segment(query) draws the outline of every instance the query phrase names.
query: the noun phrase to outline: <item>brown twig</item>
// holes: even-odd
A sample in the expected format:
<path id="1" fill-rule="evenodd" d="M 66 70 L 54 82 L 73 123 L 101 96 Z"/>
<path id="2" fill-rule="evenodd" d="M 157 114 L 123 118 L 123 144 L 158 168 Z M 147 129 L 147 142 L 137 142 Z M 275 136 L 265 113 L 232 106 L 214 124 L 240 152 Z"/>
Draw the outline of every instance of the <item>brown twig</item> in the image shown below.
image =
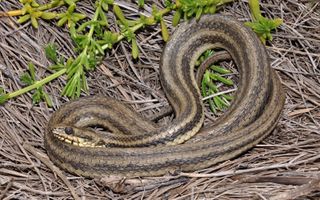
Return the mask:
<path id="1" fill-rule="evenodd" d="M 31 153 L 36 157 L 48 167 L 56 174 L 57 174 L 60 179 L 64 182 L 70 191 L 70 192 L 75 200 L 80 200 L 80 198 L 76 193 L 75 189 L 71 184 L 64 174 L 61 171 L 61 170 L 54 166 L 54 165 L 50 160 L 39 153 L 36 149 L 29 145 L 25 143 L 24 142 L 23 147 Z"/>
<path id="2" fill-rule="evenodd" d="M 320 189 L 320 179 L 314 179 L 316 180 L 311 180 L 309 183 L 299 187 L 293 190 L 286 192 L 284 192 L 270 198 L 270 200 L 279 200 L 277 199 L 286 200 L 292 200 L 297 198 L 300 197 L 308 195 L 315 191 L 319 191 Z"/>

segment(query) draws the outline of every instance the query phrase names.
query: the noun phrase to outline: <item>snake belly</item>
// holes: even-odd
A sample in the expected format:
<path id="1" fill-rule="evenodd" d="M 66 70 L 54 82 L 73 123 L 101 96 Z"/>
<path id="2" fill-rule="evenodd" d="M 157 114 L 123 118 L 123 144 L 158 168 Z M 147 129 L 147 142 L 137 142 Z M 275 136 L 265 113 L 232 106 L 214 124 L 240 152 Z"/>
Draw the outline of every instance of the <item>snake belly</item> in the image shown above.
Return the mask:
<path id="1" fill-rule="evenodd" d="M 233 18 L 220 15 L 203 15 L 199 21 L 193 20 L 181 24 L 175 31 L 170 40 L 166 45 L 161 58 L 160 69 L 160 80 L 165 94 L 175 113 L 175 119 L 167 127 L 160 127 L 140 116 L 129 107 L 118 101 L 108 97 L 94 96 L 82 98 L 65 104 L 52 115 L 45 134 L 45 147 L 50 158 L 55 164 L 69 172 L 79 175 L 92 178 L 110 175 L 130 177 L 145 176 L 159 176 L 176 170 L 181 171 L 192 171 L 201 169 L 232 158 L 248 150 L 265 138 L 275 127 L 281 113 L 285 98 L 278 77 L 270 67 L 266 50 L 257 37 L 252 31 Z M 200 129 L 204 121 L 203 106 L 199 90 L 194 74 L 194 64 L 198 57 L 208 49 L 224 49 L 230 54 L 240 73 L 239 84 L 235 97 L 230 107 L 223 116 L 210 126 Z M 113 134 L 100 134 L 87 127 L 100 126 L 110 130 Z"/>

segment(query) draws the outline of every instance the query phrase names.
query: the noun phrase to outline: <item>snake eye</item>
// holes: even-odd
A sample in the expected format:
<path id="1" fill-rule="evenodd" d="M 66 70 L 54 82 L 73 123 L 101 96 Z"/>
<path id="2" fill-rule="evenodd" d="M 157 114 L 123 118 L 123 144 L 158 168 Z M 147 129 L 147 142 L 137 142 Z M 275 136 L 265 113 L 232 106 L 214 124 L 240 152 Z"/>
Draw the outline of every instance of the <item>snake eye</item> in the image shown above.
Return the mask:
<path id="1" fill-rule="evenodd" d="M 74 131 L 72 127 L 65 127 L 65 130 L 64 130 L 67 135 L 70 135 L 74 133 Z"/>

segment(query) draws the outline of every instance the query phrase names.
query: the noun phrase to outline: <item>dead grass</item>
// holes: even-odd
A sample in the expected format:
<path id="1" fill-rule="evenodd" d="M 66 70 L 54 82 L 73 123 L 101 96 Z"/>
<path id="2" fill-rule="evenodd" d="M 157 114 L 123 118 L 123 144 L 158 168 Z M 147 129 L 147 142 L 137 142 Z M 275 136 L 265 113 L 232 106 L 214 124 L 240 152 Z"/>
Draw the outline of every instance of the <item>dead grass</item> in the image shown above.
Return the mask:
<path id="1" fill-rule="evenodd" d="M 43 133 L 51 113 L 67 100 L 59 95 L 62 85 L 66 81 L 62 78 L 45 87 L 51 95 L 54 103 L 54 108 L 49 108 L 44 104 L 32 105 L 30 95 L 24 95 L 12 100 L 0 107 L 0 199 L 94 199 L 252 199 L 320 199 L 320 155 L 320 4 L 317 0 L 313 5 L 309 1 L 289 0 L 265 0 L 262 5 L 264 14 L 270 18 L 281 17 L 285 23 L 273 34 L 274 40 L 268 44 L 268 48 L 272 65 L 281 77 L 282 83 L 286 91 L 286 105 L 277 129 L 274 133 L 252 150 L 237 158 L 198 172 L 181 174 L 177 176 L 168 176 L 125 181 L 121 184 L 104 180 L 91 180 L 61 172 L 58 168 L 50 166 L 43 144 Z M 96 71 L 89 73 L 90 94 L 104 94 L 128 102 L 143 115 L 150 116 L 168 104 L 160 87 L 158 75 L 159 59 L 164 45 L 158 27 L 149 27 L 138 33 L 138 38 L 141 55 L 137 63 L 131 60 L 129 45 L 125 42 L 116 45 Z M 18 25 L 16 19 L 0 18 L 0 86 L 7 91 L 13 91 L 22 87 L 18 78 L 27 68 L 27 62 L 36 63 L 38 77 L 43 77 L 49 73 L 46 68 L 49 64 L 44 55 L 43 47 L 50 42 L 57 43 L 60 52 L 67 56 L 73 55 L 73 45 L 65 30 L 42 21 L 38 30 L 31 28 L 30 24 Z M 242 22 L 250 20 L 247 2 L 241 1 L 229 5 L 219 12 L 239 18 Z M 18 8 L 19 4 L 13 0 L 0 2 L 0 12 Z M 81 4 L 81 11 L 92 14 L 91 3 L 84 0 Z M 126 190 L 126 194 L 119 194 L 112 191 L 105 186 L 107 184 Z M 119 3 L 131 10 L 137 8 L 133 4 L 119 0 Z M 136 16 L 134 10 L 126 13 L 128 17 Z M 171 16 L 166 18 L 170 24 Z M 115 18 L 110 13 L 110 20 Z M 149 6 L 146 12 L 150 12 Z"/>

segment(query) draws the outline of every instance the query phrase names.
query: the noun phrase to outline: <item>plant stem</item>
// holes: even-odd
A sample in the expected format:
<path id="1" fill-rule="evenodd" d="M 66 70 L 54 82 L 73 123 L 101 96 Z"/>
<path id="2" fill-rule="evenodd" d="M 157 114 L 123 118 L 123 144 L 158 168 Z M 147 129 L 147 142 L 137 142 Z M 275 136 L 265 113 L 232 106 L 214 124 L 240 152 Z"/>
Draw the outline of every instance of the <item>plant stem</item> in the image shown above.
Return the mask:
<path id="1" fill-rule="evenodd" d="M 101 1 L 99 1 L 99 4 L 98 2 L 97 7 L 92 21 L 97 21 L 99 16 L 99 12 L 101 12 Z M 92 38 L 94 31 L 95 26 L 93 23 L 92 26 L 91 26 L 87 37 L 90 39 L 88 40 L 89 42 Z"/>
<path id="2" fill-rule="evenodd" d="M 159 13 L 160 15 L 164 15 L 170 12 L 172 10 L 170 8 L 166 8 L 164 9 L 159 11 Z"/>
<path id="3" fill-rule="evenodd" d="M 20 10 L 14 10 L 12 11 L 4 12 L 0 12 L 0 17 L 3 16 L 12 16 L 10 17 L 22 15 L 22 11 Z"/>
<path id="4" fill-rule="evenodd" d="M 249 5 L 252 15 L 255 21 L 256 20 L 260 20 L 258 19 L 262 18 L 260 7 L 259 2 L 259 0 L 249 0 Z"/>
<path id="5" fill-rule="evenodd" d="M 56 4 L 57 3 L 50 3 L 42 5 L 37 8 L 37 10 L 42 11 L 47 10 L 52 8 L 57 7 L 64 5 L 65 5 L 65 1 L 64 0 L 60 0 L 60 2 Z"/>
<path id="6" fill-rule="evenodd" d="M 131 31 L 134 32 L 143 27 L 144 24 L 142 23 L 140 23 L 132 27 L 130 27 Z M 118 42 L 125 38 L 125 34 L 122 34 L 118 36 L 117 41 Z M 105 50 L 109 47 L 109 44 L 106 44 L 101 47 L 104 51 Z"/>
<path id="7" fill-rule="evenodd" d="M 138 30 L 144 26 L 146 24 L 142 23 L 139 23 L 134 26 L 129 28 L 131 29 L 130 31 L 134 32 Z M 159 11 L 160 16 L 161 15 L 164 15 L 170 12 L 172 10 L 168 8 L 166 8 L 164 9 Z M 125 34 L 122 34 L 118 36 L 117 41 L 118 42 L 125 38 Z M 106 44 L 102 46 L 102 49 L 105 50 L 107 49 L 109 44 Z M 152 15 L 151 17 L 153 17 Z"/>
<path id="8" fill-rule="evenodd" d="M 10 99 L 38 88 L 55 79 L 61 76 L 66 73 L 67 69 L 65 68 L 54 73 L 39 81 L 37 81 L 33 84 L 31 85 L 11 93 L 7 93 L 7 98 Z M 42 11 L 56 7 L 60 6 L 65 5 L 65 1 L 62 0 L 58 3 L 49 3 L 41 6 L 37 8 L 37 10 Z M 22 15 L 22 11 L 20 10 L 16 10 L 12 11 L 9 11 L 3 14 L 3 16 L 17 16 Z M 99 16 L 99 12 L 101 12 L 101 0 L 100 0 L 98 4 L 93 18 L 92 21 L 97 21 Z M 88 42 L 92 39 L 94 32 L 95 26 L 93 23 L 92 25 L 87 36 L 88 38 Z M 146 24 L 142 23 L 138 23 L 138 24 L 132 27 L 130 27 L 131 31 L 134 32 L 138 30 L 144 26 Z M 164 15 L 170 12 L 171 10 L 170 8 L 166 8 L 164 9 L 159 11 L 159 15 Z M 121 34 L 117 39 L 117 43 L 118 42 L 125 38 L 125 34 Z M 84 49 L 83 49 L 82 53 L 87 51 L 90 44 L 90 42 L 89 42 L 88 43 Z M 108 44 L 102 46 L 102 49 L 105 50 L 108 48 Z M 229 1 L 231 0 L 227 0 L 225 1 Z M 2 16 L 1 14 L 0 12 L 0 16 Z"/>
<path id="9" fill-rule="evenodd" d="M 59 77 L 65 73 L 66 71 L 66 69 L 63 69 L 59 71 L 54 73 L 39 81 L 37 81 L 33 84 L 31 85 L 16 91 L 8 94 L 8 99 L 10 99 L 14 97 L 18 96 L 25 93 L 37 88 Z"/>
<path id="10" fill-rule="evenodd" d="M 65 2 L 62 0 L 58 3 L 50 3 L 42 5 L 37 8 L 34 8 L 38 11 L 42 11 L 47 10 L 52 8 L 61 6 L 65 5 Z M 11 10 L 13 11 L 4 12 L 0 12 L 0 17 L 5 16 L 9 16 L 13 17 L 14 16 L 18 16 L 22 15 L 22 10 Z"/>

